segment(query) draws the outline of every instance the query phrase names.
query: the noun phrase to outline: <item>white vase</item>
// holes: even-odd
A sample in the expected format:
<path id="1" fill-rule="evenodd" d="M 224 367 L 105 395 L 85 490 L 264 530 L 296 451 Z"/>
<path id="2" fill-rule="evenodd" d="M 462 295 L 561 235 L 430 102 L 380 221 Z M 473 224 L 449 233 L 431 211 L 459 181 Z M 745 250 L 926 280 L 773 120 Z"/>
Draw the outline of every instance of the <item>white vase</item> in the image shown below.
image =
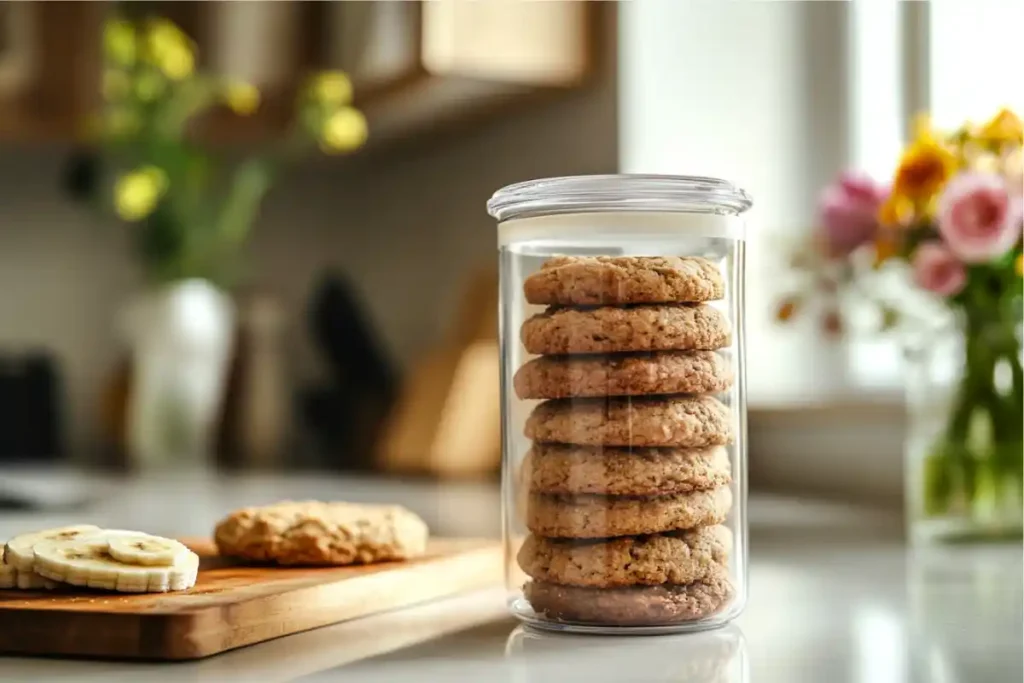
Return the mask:
<path id="1" fill-rule="evenodd" d="M 131 464 L 140 468 L 207 465 L 212 459 L 216 425 L 221 411 L 234 338 L 235 322 L 234 306 L 228 296 L 206 280 L 194 279 L 174 283 L 141 295 L 128 306 L 123 320 L 124 332 L 132 349 L 132 377 L 127 414 L 127 442 Z"/>

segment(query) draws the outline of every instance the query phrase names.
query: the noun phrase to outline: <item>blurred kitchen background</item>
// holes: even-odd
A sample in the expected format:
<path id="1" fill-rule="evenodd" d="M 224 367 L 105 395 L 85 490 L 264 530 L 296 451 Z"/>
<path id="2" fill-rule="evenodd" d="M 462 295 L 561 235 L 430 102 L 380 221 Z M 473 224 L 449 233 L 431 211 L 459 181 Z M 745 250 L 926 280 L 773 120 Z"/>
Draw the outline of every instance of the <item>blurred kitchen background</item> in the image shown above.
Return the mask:
<path id="1" fill-rule="evenodd" d="M 812 229 L 819 190 L 848 166 L 889 176 L 919 110 L 947 126 L 1023 103 L 1017 35 L 1024 11 L 1012 2 L 721 2 L 714 0 L 639 0 L 620 2 L 0 2 L 0 467 L 55 463 L 121 470 L 213 464 L 234 469 L 370 470 L 394 475 L 476 479 L 495 476 L 499 465 L 495 228 L 483 205 L 494 190 L 510 182 L 545 176 L 624 172 L 695 174 L 727 177 L 752 193 L 747 312 L 751 485 L 757 488 L 902 504 L 904 419 L 899 346 L 890 338 L 824 337 L 812 323 L 778 326 L 775 308 L 793 242 Z M 192 229 L 225 241 L 231 273 L 196 256 Z M 163 138 L 147 133 L 164 111 L 202 105 L 203 112 Z M 178 173 L 195 184 L 189 197 L 173 196 Z M 283 153 L 280 164 L 260 165 L 267 150 Z"/>

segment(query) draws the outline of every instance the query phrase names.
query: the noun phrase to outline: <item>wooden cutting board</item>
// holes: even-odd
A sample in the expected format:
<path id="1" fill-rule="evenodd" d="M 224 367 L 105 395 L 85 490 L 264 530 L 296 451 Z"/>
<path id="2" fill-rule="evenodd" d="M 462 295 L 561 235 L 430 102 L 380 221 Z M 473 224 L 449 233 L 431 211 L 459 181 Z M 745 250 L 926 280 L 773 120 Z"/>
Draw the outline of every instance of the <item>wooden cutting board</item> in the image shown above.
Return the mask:
<path id="1" fill-rule="evenodd" d="M 426 556 L 416 560 L 355 567 L 323 568 L 285 568 L 243 565 L 218 556 L 212 542 L 185 540 L 202 558 L 197 584 L 193 589 L 180 593 L 125 595 L 86 591 L 28 591 L 0 590 L 0 652 L 39 655 L 65 655 L 113 658 L 173 660 L 195 659 L 274 638 L 488 586 L 500 582 L 503 560 L 498 542 L 469 539 L 432 539 Z"/>

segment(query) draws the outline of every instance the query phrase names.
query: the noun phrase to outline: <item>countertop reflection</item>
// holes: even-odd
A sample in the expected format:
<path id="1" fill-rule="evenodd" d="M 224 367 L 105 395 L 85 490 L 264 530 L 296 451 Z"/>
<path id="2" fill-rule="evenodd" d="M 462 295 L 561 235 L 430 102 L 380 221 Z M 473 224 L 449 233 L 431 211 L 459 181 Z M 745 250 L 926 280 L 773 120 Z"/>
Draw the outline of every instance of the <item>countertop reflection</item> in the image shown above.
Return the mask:
<path id="1" fill-rule="evenodd" d="M 750 507 L 752 561 L 747 609 L 733 625 L 714 631 L 676 636 L 636 637 L 578 636 L 532 632 L 518 625 L 505 611 L 505 592 L 499 587 L 450 599 L 335 625 L 190 663 L 154 664 L 0 657 L 0 680 L 6 681 L 312 681 L 454 681 L 527 683 L 555 681 L 607 682 L 754 683 L 1011 683 L 1023 680 L 1024 551 L 1020 545 L 908 549 L 902 540 L 901 521 L 895 513 L 794 499 L 753 497 Z M 202 533 L 229 506 L 284 497 L 325 497 L 404 501 L 445 534 L 477 535 L 491 528 L 497 534 L 498 496 L 493 486 L 380 482 L 370 478 L 266 477 L 238 479 L 222 478 L 119 482 L 92 506 L 74 514 L 76 520 L 111 525 L 130 518 L 137 526 L 158 532 Z M 70 512 L 41 515 L 23 514 L 0 517 L 0 534 L 70 522 Z M 182 496 L 189 501 L 189 517 L 181 519 Z"/>
<path id="2" fill-rule="evenodd" d="M 611 637 L 599 638 L 538 632 L 525 627 L 516 628 L 507 640 L 505 664 L 513 681 L 527 683 L 551 682 L 572 680 L 599 681 L 649 681 L 653 683 L 744 683 L 749 680 L 744 637 L 738 626 L 730 625 L 719 630 L 656 638 L 632 637 Z"/>

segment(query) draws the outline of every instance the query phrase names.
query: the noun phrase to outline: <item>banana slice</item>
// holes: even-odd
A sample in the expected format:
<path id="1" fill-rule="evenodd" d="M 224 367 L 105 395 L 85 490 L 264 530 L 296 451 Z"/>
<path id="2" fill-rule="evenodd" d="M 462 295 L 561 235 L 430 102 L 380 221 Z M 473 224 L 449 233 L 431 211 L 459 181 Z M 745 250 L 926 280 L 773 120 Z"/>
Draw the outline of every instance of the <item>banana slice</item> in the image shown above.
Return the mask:
<path id="1" fill-rule="evenodd" d="M 110 556 L 116 560 L 125 564 L 149 566 L 172 566 L 180 556 L 190 552 L 188 548 L 176 540 L 150 535 L 138 536 L 134 534 L 117 535 L 111 535 L 108 540 Z"/>
<path id="2" fill-rule="evenodd" d="M 3 560 L 5 564 L 9 565 L 20 571 L 28 572 L 32 571 L 34 562 L 33 546 L 37 543 L 49 540 L 73 540 L 96 534 L 100 531 L 99 527 L 87 525 L 72 526 L 52 529 L 20 535 L 8 541 L 4 548 Z"/>
<path id="3" fill-rule="evenodd" d="M 30 571 L 27 572 L 18 570 L 12 565 L 4 564 L 0 564 L 0 589 L 12 589 L 16 588 L 25 590 L 46 589 L 53 589 L 57 587 L 57 583 L 42 577 Z"/>
<path id="4" fill-rule="evenodd" d="M 50 579 L 41 576 L 32 571 L 27 572 L 18 570 L 15 570 L 16 574 L 15 583 L 18 589 L 27 590 L 37 590 L 41 589 L 52 590 L 56 589 L 60 584 Z"/>
<path id="5" fill-rule="evenodd" d="M 190 551 L 178 557 L 172 566 L 152 566 L 126 565 L 112 558 L 109 552 L 109 534 L 121 535 L 125 532 L 108 532 L 84 539 L 42 541 L 34 546 L 35 571 L 42 576 L 52 580 L 79 586 L 123 592 L 160 592 L 184 590 L 193 586 L 197 577 L 199 558 Z"/>

